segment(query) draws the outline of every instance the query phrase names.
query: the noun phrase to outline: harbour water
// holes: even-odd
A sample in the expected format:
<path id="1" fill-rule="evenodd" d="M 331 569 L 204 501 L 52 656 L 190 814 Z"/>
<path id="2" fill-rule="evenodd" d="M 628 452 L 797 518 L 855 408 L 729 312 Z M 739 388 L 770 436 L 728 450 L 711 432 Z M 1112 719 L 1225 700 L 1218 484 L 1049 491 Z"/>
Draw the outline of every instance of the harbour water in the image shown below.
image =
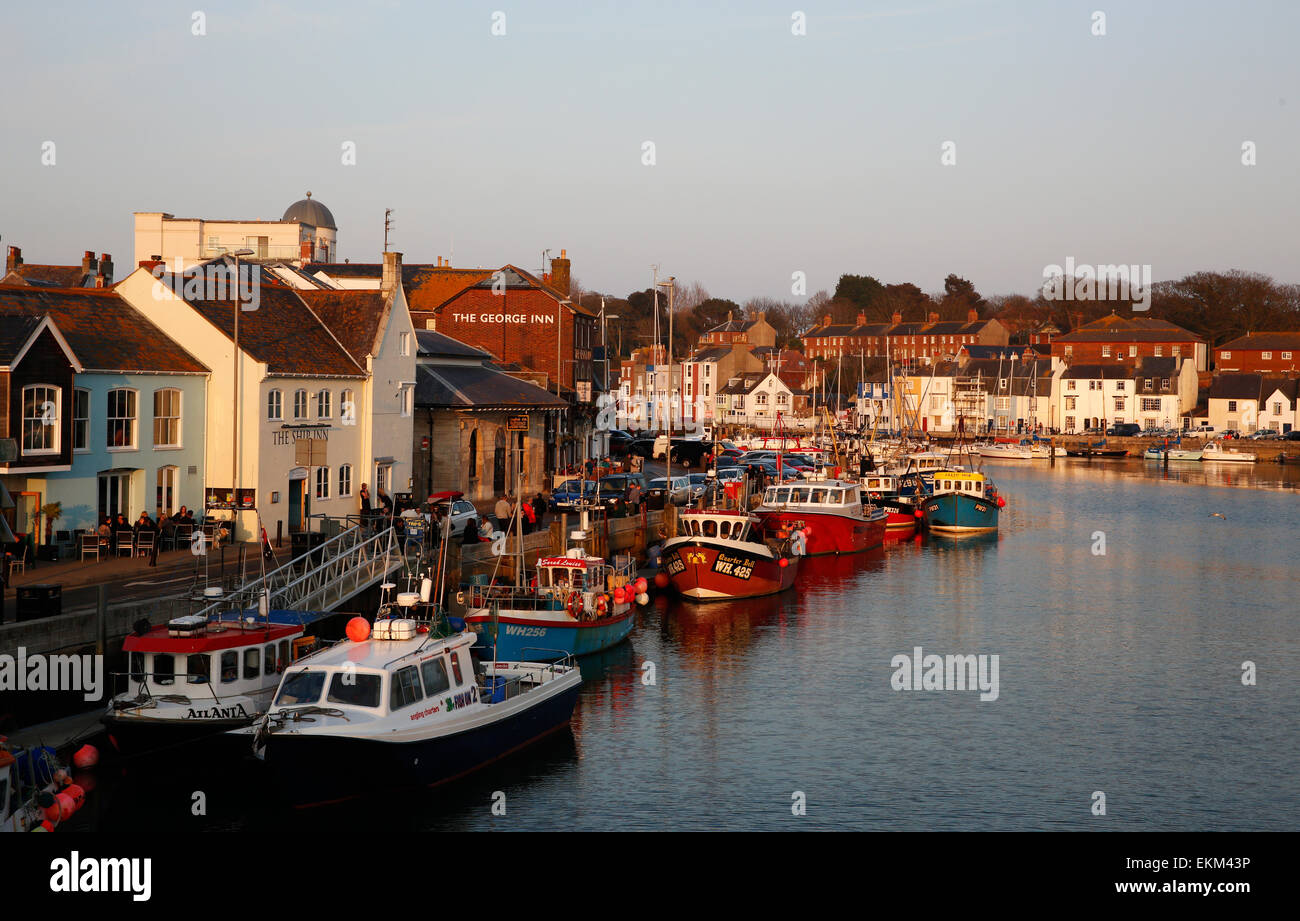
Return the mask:
<path id="1" fill-rule="evenodd" d="M 698 606 L 656 598 L 626 644 L 583 663 L 585 682 L 571 731 L 450 787 L 432 791 L 384 792 L 337 806 L 299 812 L 281 809 L 252 759 L 196 764 L 181 749 L 102 775 L 73 827 L 120 831 L 150 829 L 377 831 L 384 828 L 456 829 L 1292 830 L 1300 824 L 1299 632 L 1300 467 L 1230 466 L 1070 460 L 1056 463 L 989 462 L 984 467 L 1008 499 L 999 534 L 987 538 L 914 540 L 857 557 L 806 559 L 794 591 L 763 600 Z M 918 647 L 926 654 L 998 656 L 998 699 L 982 701 L 978 690 L 894 690 L 892 659 Z M 1258 670 L 1254 686 L 1241 681 L 1246 661 Z M 797 792 L 806 798 L 806 815 L 792 814 Z M 1105 794 L 1105 815 L 1094 815 L 1097 791 Z"/>

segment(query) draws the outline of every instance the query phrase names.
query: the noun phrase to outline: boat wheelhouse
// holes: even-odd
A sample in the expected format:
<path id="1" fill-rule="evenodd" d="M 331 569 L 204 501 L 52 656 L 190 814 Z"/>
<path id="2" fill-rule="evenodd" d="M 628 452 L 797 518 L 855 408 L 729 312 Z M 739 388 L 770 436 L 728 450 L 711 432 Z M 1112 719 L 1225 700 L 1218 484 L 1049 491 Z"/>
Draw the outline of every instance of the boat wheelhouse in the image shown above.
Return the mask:
<path id="1" fill-rule="evenodd" d="M 800 530 L 783 539 L 765 539 L 759 517 L 742 511 L 713 508 L 709 509 L 683 509 L 678 516 L 679 535 L 664 542 L 661 564 L 675 592 L 695 601 L 720 601 L 772 594 L 789 588 L 793 583 L 806 539 Z"/>
<path id="2" fill-rule="evenodd" d="M 882 546 L 889 514 L 883 509 L 863 501 L 861 487 L 857 483 L 844 480 L 829 479 L 803 483 L 780 484 L 766 487 L 761 504 L 753 511 L 768 534 L 783 540 L 794 532 L 803 531 L 807 555 L 855 553 Z"/>
<path id="3" fill-rule="evenodd" d="M 466 621 L 479 636 L 481 644 L 493 647 L 499 658 L 548 660 L 569 655 L 579 656 L 601 651 L 624 640 L 635 624 L 634 600 L 646 587 L 637 585 L 635 560 L 629 556 L 617 556 L 612 564 L 577 547 L 569 549 L 564 556 L 538 558 L 535 576 L 529 586 L 471 585 L 468 592 Z"/>
<path id="4" fill-rule="evenodd" d="M 870 502 L 884 509 L 887 513 L 886 528 L 888 536 L 901 538 L 913 536 L 919 528 L 921 514 L 915 503 L 915 496 L 904 496 L 900 490 L 899 478 L 892 475 L 871 473 L 860 477 L 860 483 Z"/>
<path id="5" fill-rule="evenodd" d="M 925 527 L 930 531 L 943 534 L 967 534 L 992 532 L 998 529 L 999 510 L 1006 503 L 983 473 L 963 470 L 938 470 L 933 473 L 933 489 L 920 500 Z"/>
<path id="6" fill-rule="evenodd" d="M 319 805 L 378 791 L 438 785 L 474 771 L 569 725 L 581 682 L 580 672 L 570 659 L 557 663 L 480 660 L 474 653 L 474 632 L 449 632 L 436 625 L 406 618 L 379 618 L 365 640 L 347 640 L 316 653 L 286 670 L 271 708 L 255 726 L 241 732 L 253 736 L 254 752 L 267 763 L 284 793 L 295 806 Z"/>
<path id="7" fill-rule="evenodd" d="M 264 620 L 233 611 L 211 618 L 200 615 L 184 616 L 127 637 L 122 646 L 128 657 L 128 672 L 112 676 L 126 687 L 112 698 L 102 720 L 115 747 L 125 752 L 206 739 L 222 739 L 225 732 L 247 725 L 264 713 L 286 667 L 314 647 L 315 639 L 307 635 L 308 624 L 319 615 L 293 611 L 271 611 Z"/>

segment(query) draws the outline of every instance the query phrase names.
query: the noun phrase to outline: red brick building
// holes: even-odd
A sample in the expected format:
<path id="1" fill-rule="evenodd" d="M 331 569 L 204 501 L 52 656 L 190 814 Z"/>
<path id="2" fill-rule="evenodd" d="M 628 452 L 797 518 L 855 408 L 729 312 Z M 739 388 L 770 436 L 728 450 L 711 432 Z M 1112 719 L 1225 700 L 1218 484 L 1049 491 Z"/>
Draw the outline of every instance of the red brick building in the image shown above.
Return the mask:
<path id="1" fill-rule="evenodd" d="M 1219 372 L 1244 372 L 1294 375 L 1300 368 L 1300 332 L 1259 332 L 1245 335 L 1215 348 L 1215 370 Z"/>
<path id="2" fill-rule="evenodd" d="M 1113 313 L 1054 338 L 1051 342 L 1051 356 L 1067 363 L 1098 364 L 1120 359 L 1135 359 L 1147 357 L 1176 357 L 1193 358 L 1198 372 L 1207 370 L 1208 347 L 1206 341 L 1190 331 L 1164 320 L 1144 317 L 1122 317 Z"/>
<path id="3" fill-rule="evenodd" d="M 940 321 L 939 314 L 931 312 L 926 321 L 903 323 L 901 313 L 895 312 L 891 323 L 867 324 L 865 314 L 858 315 L 856 324 L 833 324 L 830 315 L 825 316 L 822 324 L 809 330 L 802 338 L 808 358 L 831 359 L 857 357 L 867 358 L 888 355 L 899 361 L 929 361 L 951 359 L 963 345 L 1006 345 L 1009 341 L 1009 331 L 996 319 L 980 320 L 976 311 L 971 308 L 965 321 Z"/>

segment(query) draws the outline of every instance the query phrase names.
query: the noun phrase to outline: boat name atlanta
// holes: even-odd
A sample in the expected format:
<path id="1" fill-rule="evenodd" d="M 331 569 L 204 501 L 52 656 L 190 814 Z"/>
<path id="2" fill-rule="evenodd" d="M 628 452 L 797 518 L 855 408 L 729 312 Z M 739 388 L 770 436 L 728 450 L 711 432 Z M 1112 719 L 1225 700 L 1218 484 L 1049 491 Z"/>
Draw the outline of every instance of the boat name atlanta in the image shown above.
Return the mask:
<path id="1" fill-rule="evenodd" d="M 918 646 L 913 649 L 912 658 L 900 653 L 892 658 L 890 665 L 896 670 L 891 678 L 891 686 L 896 690 L 981 690 L 980 701 L 996 701 L 999 695 L 999 655 L 923 655 L 922 647 Z"/>

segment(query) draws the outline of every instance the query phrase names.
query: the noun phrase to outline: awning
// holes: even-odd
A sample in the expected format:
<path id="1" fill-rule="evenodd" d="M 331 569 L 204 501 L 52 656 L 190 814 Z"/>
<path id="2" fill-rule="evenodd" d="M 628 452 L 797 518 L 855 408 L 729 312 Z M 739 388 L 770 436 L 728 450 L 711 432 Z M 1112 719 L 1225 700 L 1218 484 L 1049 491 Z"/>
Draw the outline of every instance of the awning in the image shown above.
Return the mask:
<path id="1" fill-rule="evenodd" d="M 109 469 L 98 471 L 97 476 L 128 474 L 140 471 L 143 468 L 131 467 L 115 467 Z"/>

